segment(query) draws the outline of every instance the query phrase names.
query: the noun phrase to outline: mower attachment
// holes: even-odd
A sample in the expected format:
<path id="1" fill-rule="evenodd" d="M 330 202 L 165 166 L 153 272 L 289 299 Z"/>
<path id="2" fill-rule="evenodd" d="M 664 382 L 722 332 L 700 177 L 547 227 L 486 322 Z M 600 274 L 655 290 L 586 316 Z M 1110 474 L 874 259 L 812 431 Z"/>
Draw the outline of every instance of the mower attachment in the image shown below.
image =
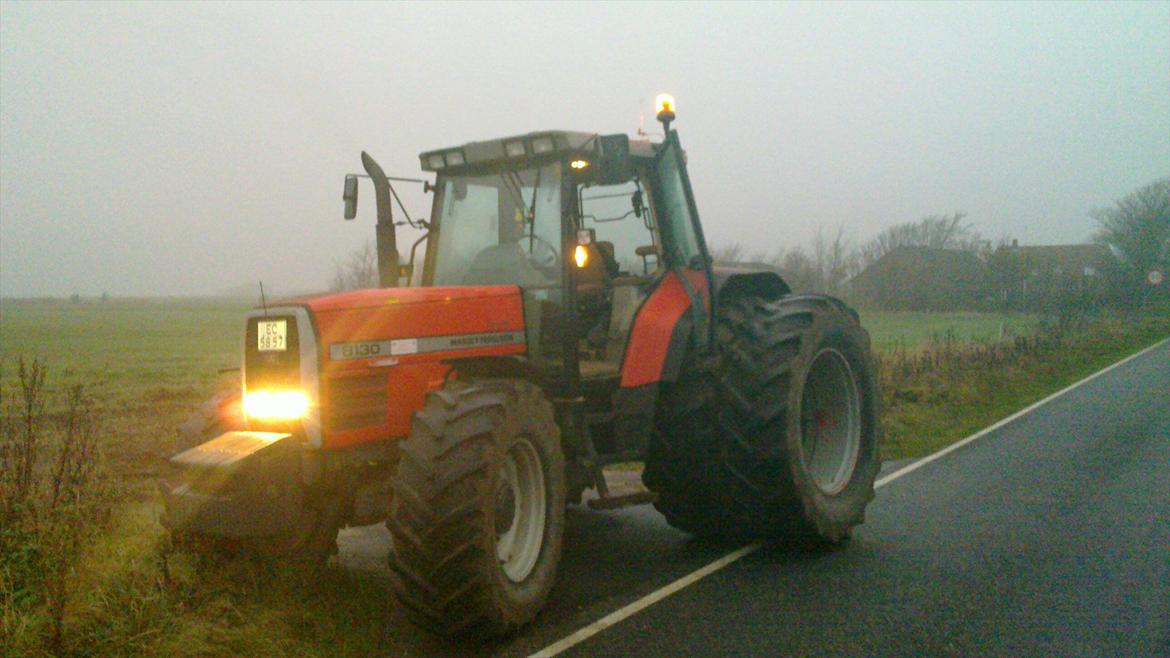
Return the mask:
<path id="1" fill-rule="evenodd" d="M 280 534 L 296 524 L 303 503 L 300 483 L 301 463 L 301 447 L 292 434 L 244 431 L 232 431 L 171 457 L 170 462 L 179 468 L 179 477 L 159 481 L 166 508 L 162 524 L 174 530 L 232 538 L 260 537 Z"/>

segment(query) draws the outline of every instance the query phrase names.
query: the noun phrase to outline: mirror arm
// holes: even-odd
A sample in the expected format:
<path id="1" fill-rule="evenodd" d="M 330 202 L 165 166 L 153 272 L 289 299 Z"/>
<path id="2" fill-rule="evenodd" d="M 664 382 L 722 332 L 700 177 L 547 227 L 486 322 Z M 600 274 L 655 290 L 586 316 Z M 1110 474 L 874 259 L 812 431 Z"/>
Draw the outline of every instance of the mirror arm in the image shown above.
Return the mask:
<path id="1" fill-rule="evenodd" d="M 414 267 L 417 247 L 423 242 L 427 240 L 430 236 L 429 230 L 425 233 L 414 242 L 411 248 L 409 261 L 412 272 Z"/>

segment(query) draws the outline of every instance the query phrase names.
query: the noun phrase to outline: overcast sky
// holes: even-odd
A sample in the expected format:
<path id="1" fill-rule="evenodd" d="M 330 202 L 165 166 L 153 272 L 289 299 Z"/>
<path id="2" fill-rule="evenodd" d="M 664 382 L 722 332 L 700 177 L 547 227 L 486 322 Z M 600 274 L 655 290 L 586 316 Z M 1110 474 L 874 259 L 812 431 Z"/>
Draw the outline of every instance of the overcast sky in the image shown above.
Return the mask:
<path id="1" fill-rule="evenodd" d="M 209 294 L 261 280 L 278 291 L 321 289 L 332 275 L 334 261 L 373 237 L 372 193 L 366 187 L 358 222 L 342 222 L 342 175 L 361 171 L 359 152 L 366 148 L 391 174 L 418 176 L 418 151 L 546 128 L 633 133 L 660 91 L 677 96 L 679 130 L 709 241 L 717 245 L 741 241 L 762 250 L 809 243 L 820 226 L 863 242 L 889 225 L 961 209 L 983 235 L 1041 245 L 1086 241 L 1094 229 L 1088 212 L 1170 172 L 1170 2 L 1038 4 L 505 4 L 242 5 L 0 3 L 0 296 Z M 412 189 L 407 203 L 413 214 L 428 210 L 427 198 Z"/>

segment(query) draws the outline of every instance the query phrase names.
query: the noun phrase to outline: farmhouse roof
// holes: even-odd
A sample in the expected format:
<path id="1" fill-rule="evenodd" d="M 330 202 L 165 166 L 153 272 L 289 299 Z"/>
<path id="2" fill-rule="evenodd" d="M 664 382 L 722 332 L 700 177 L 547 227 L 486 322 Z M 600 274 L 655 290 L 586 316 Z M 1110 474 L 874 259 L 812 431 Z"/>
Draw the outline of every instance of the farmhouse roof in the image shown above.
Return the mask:
<path id="1" fill-rule="evenodd" d="M 979 303 L 986 293 L 987 266 L 971 252 L 927 247 L 899 247 L 882 256 L 851 280 L 852 291 L 861 304 L 874 308 L 914 310 L 952 310 L 971 307 Z"/>
<path id="2" fill-rule="evenodd" d="M 1001 248 L 997 254 L 1012 254 L 1033 268 L 1044 271 L 1062 270 L 1066 272 L 1078 272 L 1086 268 L 1100 269 L 1116 264 L 1116 258 L 1107 246 L 1102 244 L 1075 244 L 1071 245 L 1046 245 L 1011 247 Z"/>
<path id="3" fill-rule="evenodd" d="M 854 282 L 877 276 L 889 270 L 909 267 L 918 272 L 928 271 L 943 275 L 955 270 L 983 270 L 984 264 L 972 252 L 959 250 L 920 246 L 903 246 L 894 248 L 853 277 Z"/>

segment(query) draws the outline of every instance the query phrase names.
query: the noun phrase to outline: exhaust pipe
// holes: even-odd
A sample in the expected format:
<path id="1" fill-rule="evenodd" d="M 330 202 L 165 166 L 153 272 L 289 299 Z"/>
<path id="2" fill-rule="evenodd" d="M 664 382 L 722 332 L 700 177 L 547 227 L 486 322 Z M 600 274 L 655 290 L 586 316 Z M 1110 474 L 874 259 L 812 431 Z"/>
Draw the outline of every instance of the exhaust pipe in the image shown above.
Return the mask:
<path id="1" fill-rule="evenodd" d="M 363 166 L 374 185 L 377 217 L 376 230 L 376 246 L 379 276 L 379 286 L 384 287 L 394 287 L 398 286 L 399 270 L 399 256 L 396 244 L 396 229 L 392 218 L 391 195 L 389 182 L 383 170 L 373 158 L 363 151 L 361 155 Z"/>

